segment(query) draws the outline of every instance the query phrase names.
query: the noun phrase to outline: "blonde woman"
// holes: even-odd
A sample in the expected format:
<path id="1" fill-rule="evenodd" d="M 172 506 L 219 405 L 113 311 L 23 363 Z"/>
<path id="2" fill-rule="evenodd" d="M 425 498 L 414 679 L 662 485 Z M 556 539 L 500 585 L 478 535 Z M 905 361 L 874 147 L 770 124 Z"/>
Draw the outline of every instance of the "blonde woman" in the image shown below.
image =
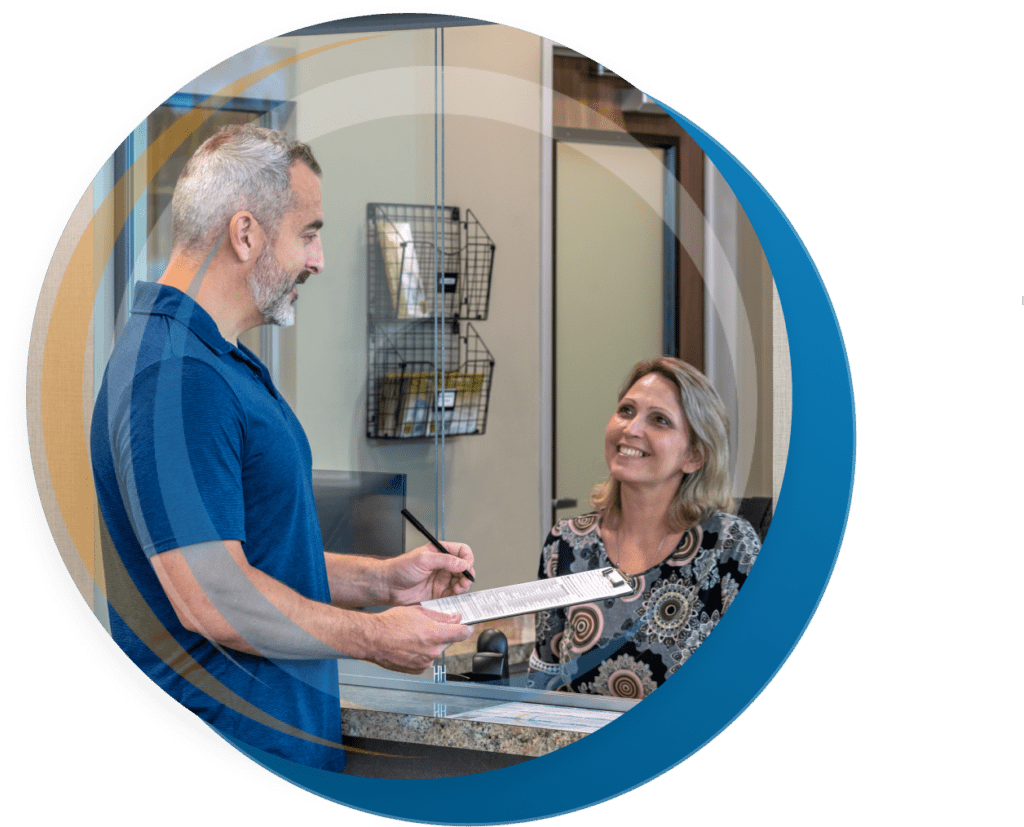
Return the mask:
<path id="1" fill-rule="evenodd" d="M 727 419 L 720 397 L 701 372 L 679 359 L 663 357 L 639 363 L 631 370 L 605 431 L 605 456 L 610 475 L 592 493 L 593 512 L 558 522 L 549 534 L 542 551 L 539 576 L 545 578 L 613 565 L 634 581 L 634 591 L 624 597 L 536 614 L 536 649 L 530 659 L 531 686 L 629 698 L 644 698 L 678 669 L 710 633 L 741 588 L 761 547 L 752 525 L 732 512 Z"/>

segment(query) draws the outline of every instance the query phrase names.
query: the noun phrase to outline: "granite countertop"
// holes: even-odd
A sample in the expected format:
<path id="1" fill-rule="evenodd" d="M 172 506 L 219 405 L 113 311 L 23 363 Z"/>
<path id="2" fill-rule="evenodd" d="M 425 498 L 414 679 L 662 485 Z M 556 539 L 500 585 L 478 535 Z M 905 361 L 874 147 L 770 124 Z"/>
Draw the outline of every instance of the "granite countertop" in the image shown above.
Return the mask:
<path id="1" fill-rule="evenodd" d="M 544 755 L 583 738 L 587 733 L 553 730 L 543 730 L 541 734 L 535 728 L 465 720 L 454 718 L 441 718 L 343 708 L 343 734 L 347 737 L 369 738 L 388 741 L 475 750 L 480 751 L 534 757 Z"/>
<path id="2" fill-rule="evenodd" d="M 579 740 L 622 714 L 618 711 L 560 706 L 537 702 L 487 700 L 482 698 L 344 685 L 342 689 L 343 734 L 352 737 L 476 750 L 534 757 L 543 755 Z"/>
<path id="3" fill-rule="evenodd" d="M 466 689 L 470 684 L 449 684 L 450 691 L 431 692 L 435 685 L 424 679 L 414 691 L 402 688 L 410 684 L 378 679 L 372 682 L 344 681 L 341 686 L 342 733 L 351 738 L 363 738 L 402 743 L 468 749 L 534 757 L 548 753 L 586 737 L 618 717 L 631 706 L 631 701 L 596 699 L 586 707 L 576 705 L 560 693 L 557 698 L 504 691 L 476 693 Z M 478 624 L 472 637 L 444 651 L 444 666 L 448 674 L 470 671 L 477 639 L 486 628 L 498 628 L 509 641 L 509 664 L 524 663 L 534 647 L 534 615 L 528 614 Z"/>
<path id="4" fill-rule="evenodd" d="M 579 740 L 622 714 L 622 710 L 598 709 L 513 699 L 488 699 L 465 694 L 435 694 L 423 687 L 416 692 L 373 685 L 355 685 L 347 683 L 341 686 L 343 734 L 350 737 L 458 748 L 532 757 L 543 755 Z M 507 636 L 511 665 L 527 662 L 534 645 L 534 619 L 532 614 L 488 622 L 477 627 L 472 637 L 449 648 L 445 654 L 445 667 L 449 675 L 470 671 L 473 654 L 477 652 L 477 637 L 487 629 L 499 629 Z"/>

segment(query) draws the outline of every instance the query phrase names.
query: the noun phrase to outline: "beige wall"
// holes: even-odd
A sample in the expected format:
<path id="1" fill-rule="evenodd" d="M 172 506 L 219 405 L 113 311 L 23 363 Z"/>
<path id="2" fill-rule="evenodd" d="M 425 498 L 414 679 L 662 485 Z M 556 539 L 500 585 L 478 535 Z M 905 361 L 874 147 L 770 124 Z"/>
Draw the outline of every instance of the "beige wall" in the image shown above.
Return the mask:
<path id="1" fill-rule="evenodd" d="M 635 145 L 560 143 L 556 155 L 556 248 L 555 340 L 556 499 L 576 499 L 577 505 L 557 510 L 558 519 L 589 511 L 592 488 L 608 476 L 603 437 L 622 382 L 634 364 L 662 352 L 663 253 L 665 168 L 662 152 Z"/>
<path id="2" fill-rule="evenodd" d="M 535 578 L 543 520 L 535 493 L 540 483 L 540 113 L 541 40 L 521 32 L 490 26 L 445 31 L 444 203 L 472 211 L 496 245 L 489 318 L 473 324 L 496 361 L 486 434 L 446 439 L 443 489 L 445 538 L 469 541 L 479 557 L 477 586 L 483 588 Z M 409 507 L 429 526 L 434 527 L 437 455 L 432 441 L 398 442 L 366 439 L 366 205 L 370 202 L 429 204 L 434 202 L 434 32 L 397 32 L 325 53 L 298 74 L 297 135 L 310 142 L 324 170 L 325 272 L 304 285 L 299 299 L 295 367 L 297 412 L 307 431 L 317 468 L 407 473 Z M 319 38 L 286 39 L 300 52 L 327 39 Z M 420 545 L 421 539 L 409 528 L 407 546 Z M 342 79 L 325 86 L 323 78 Z"/>

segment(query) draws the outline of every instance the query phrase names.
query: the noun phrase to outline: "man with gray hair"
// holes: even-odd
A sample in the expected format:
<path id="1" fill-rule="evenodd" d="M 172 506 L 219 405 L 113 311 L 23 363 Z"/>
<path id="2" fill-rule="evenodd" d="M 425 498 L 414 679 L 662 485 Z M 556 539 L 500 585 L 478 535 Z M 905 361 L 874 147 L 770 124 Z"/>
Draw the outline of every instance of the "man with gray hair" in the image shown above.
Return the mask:
<path id="1" fill-rule="evenodd" d="M 301 425 L 274 385 L 264 364 L 237 339 L 242 332 L 264 324 L 291 325 L 299 287 L 323 269 L 320 169 L 309 147 L 274 131 L 248 126 L 225 128 L 199 147 L 180 177 L 173 198 L 173 250 L 159 282 L 139 284 L 133 312 L 114 348 L 94 409 L 91 436 L 93 472 L 105 530 L 116 552 L 105 557 L 112 635 L 133 661 L 166 691 L 232 741 L 309 766 L 339 771 L 344 765 L 336 658 L 353 657 L 406 673 L 423 671 L 450 644 L 472 633 L 458 618 L 415 605 L 424 600 L 468 591 L 474 556 L 466 545 L 448 542 L 448 556 L 424 546 L 391 559 L 324 552 L 312 491 L 312 453 Z M 351 610 L 368 604 L 394 607 L 377 614 Z"/>

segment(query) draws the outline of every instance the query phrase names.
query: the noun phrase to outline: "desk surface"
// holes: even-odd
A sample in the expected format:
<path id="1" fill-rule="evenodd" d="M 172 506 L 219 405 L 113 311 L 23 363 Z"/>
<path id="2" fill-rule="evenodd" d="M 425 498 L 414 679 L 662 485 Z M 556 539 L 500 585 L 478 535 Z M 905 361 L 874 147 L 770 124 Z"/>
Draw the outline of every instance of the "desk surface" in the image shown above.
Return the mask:
<path id="1" fill-rule="evenodd" d="M 526 756 L 543 755 L 575 742 L 620 716 L 619 712 L 524 702 L 499 702 L 486 699 L 346 685 L 341 687 L 343 731 L 346 736 L 399 742 L 451 747 Z"/>
<path id="2" fill-rule="evenodd" d="M 476 750 L 534 757 L 546 754 L 579 740 L 623 714 L 618 711 L 515 701 L 499 701 L 461 695 L 443 695 L 420 691 L 414 692 L 378 686 L 342 684 L 341 688 L 343 719 L 343 734 L 352 737 Z M 486 629 L 499 629 L 507 636 L 511 664 L 527 661 L 534 644 L 534 619 L 531 614 L 480 624 L 468 640 L 451 646 L 445 653 L 445 665 L 449 674 L 469 671 L 478 636 Z"/>

